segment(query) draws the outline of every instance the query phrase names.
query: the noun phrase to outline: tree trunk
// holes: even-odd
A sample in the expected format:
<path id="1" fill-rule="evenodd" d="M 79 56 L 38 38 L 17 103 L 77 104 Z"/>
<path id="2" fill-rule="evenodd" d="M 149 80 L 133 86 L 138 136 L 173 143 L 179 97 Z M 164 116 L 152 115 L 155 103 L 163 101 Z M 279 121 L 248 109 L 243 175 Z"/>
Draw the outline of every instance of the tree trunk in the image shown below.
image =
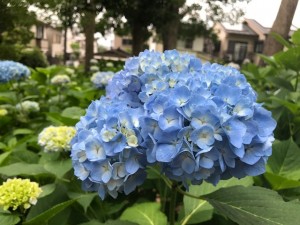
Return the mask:
<path id="1" fill-rule="evenodd" d="M 178 19 L 174 19 L 174 20 L 168 22 L 168 24 L 165 28 L 162 34 L 163 42 L 163 49 L 165 50 L 169 50 L 176 49 L 177 43 L 177 39 L 178 29 L 179 21 Z"/>
<path id="2" fill-rule="evenodd" d="M 63 64 L 66 65 L 67 57 L 67 32 L 68 28 L 66 27 L 64 27 L 64 42 L 63 57 Z"/>
<path id="3" fill-rule="evenodd" d="M 147 28 L 142 27 L 139 23 L 136 23 L 132 24 L 131 34 L 132 36 L 132 53 L 134 56 L 138 56 L 138 54 L 144 50 L 145 35 L 147 34 Z"/>
<path id="4" fill-rule="evenodd" d="M 90 69 L 90 61 L 94 56 L 94 42 L 95 24 L 96 12 L 93 8 L 94 5 L 94 1 L 92 0 L 90 2 L 91 6 L 85 13 L 83 18 L 82 19 L 82 23 L 85 36 L 85 72 L 88 72 Z"/>
<path id="5" fill-rule="evenodd" d="M 265 42 L 263 54 L 269 56 L 271 56 L 276 53 L 282 50 L 283 50 L 283 45 L 278 42 L 273 38 L 271 34 L 272 32 L 276 33 L 280 35 L 285 39 L 288 39 L 290 29 L 295 12 L 297 6 L 298 0 L 282 0 L 277 16 L 274 22 L 270 32 Z"/>
<path id="6" fill-rule="evenodd" d="M 176 49 L 177 43 L 177 37 L 179 24 L 180 20 L 179 11 L 180 6 L 182 6 L 184 2 L 183 2 L 179 0 L 172 0 L 174 1 L 169 1 L 166 7 L 166 15 L 165 22 L 163 26 L 162 33 L 163 46 L 164 50 L 169 50 Z"/>

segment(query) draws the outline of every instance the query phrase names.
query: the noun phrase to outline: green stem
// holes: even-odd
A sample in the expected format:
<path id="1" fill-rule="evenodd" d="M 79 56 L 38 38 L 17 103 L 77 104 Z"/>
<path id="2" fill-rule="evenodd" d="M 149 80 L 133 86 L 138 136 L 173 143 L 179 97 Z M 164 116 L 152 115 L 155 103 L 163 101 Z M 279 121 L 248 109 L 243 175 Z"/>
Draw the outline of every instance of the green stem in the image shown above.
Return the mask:
<path id="1" fill-rule="evenodd" d="M 185 191 L 178 187 L 176 189 L 177 192 L 182 194 L 183 195 L 193 198 L 197 199 L 206 200 L 206 199 L 201 196 L 197 196 L 189 193 Z"/>
<path id="2" fill-rule="evenodd" d="M 166 177 L 163 175 L 153 167 L 148 167 L 148 168 L 161 177 L 166 184 L 171 190 L 173 189 L 173 185 L 171 181 Z M 200 196 L 197 196 L 189 193 L 183 190 L 178 186 L 176 186 L 175 189 L 177 192 L 186 196 L 197 199 L 201 199 L 206 200 Z"/>
<path id="3" fill-rule="evenodd" d="M 61 88 L 59 87 L 57 88 L 58 94 L 58 105 L 60 108 L 61 104 Z"/>
<path id="4" fill-rule="evenodd" d="M 298 70 L 297 73 L 297 74 L 295 86 L 295 92 L 296 92 L 298 88 L 299 74 L 300 74 Z"/>
<path id="5" fill-rule="evenodd" d="M 177 184 L 174 184 L 171 191 L 170 205 L 169 208 L 169 215 L 170 225 L 174 225 L 175 224 L 176 204 L 177 192 L 176 190 Z"/>
<path id="6" fill-rule="evenodd" d="M 166 184 L 171 190 L 172 188 L 172 183 L 168 178 L 163 175 L 157 170 L 153 167 L 151 166 L 147 167 L 154 172 L 156 174 L 161 177 Z"/>

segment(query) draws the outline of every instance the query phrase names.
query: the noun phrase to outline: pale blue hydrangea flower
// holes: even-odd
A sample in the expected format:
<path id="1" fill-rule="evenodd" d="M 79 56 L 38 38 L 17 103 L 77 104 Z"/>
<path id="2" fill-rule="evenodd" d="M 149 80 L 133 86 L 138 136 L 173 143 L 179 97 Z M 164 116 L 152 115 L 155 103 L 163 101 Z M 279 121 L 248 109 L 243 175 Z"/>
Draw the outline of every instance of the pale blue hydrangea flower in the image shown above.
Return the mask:
<path id="1" fill-rule="evenodd" d="M 27 78 L 30 74 L 30 70 L 27 67 L 20 63 L 12 61 L 0 61 L 0 83 L 6 83 L 12 80 L 19 80 L 23 78 Z"/>
<path id="2" fill-rule="evenodd" d="M 272 154 L 273 131 L 277 125 L 270 112 L 256 102 L 256 94 L 243 75 L 234 68 L 211 63 L 202 64 L 196 57 L 186 54 L 181 54 L 175 50 L 167 51 L 160 53 L 146 50 L 137 57 L 130 58 L 125 64 L 124 69 L 116 74 L 107 87 L 107 96 L 93 102 L 89 107 L 86 114 L 76 126 L 77 132 L 72 142 L 72 158 L 76 176 L 83 181 L 83 185 L 86 190 L 98 191 L 100 197 L 104 198 L 107 193 L 115 198 L 119 192 L 130 193 L 145 180 L 145 166 L 158 165 L 161 169 L 161 173 L 173 180 L 180 182 L 188 189 L 188 183 L 199 184 L 204 180 L 216 184 L 220 179 L 239 178 L 258 175 L 264 172 L 267 159 Z"/>
<path id="3" fill-rule="evenodd" d="M 104 88 L 112 78 L 114 75 L 114 73 L 109 71 L 107 72 L 98 72 L 93 74 L 91 78 L 91 82 L 93 83 L 96 88 Z"/>

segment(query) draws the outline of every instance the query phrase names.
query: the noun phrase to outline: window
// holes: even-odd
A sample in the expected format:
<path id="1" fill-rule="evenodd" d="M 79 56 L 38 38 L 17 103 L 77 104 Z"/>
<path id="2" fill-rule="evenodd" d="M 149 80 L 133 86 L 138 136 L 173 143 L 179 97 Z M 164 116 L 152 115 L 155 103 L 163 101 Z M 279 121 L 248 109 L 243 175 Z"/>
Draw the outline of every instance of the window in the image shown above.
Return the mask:
<path id="1" fill-rule="evenodd" d="M 193 47 L 193 40 L 191 39 L 186 39 L 185 42 L 185 48 L 188 49 L 192 49 Z"/>
<path id="2" fill-rule="evenodd" d="M 231 41 L 229 41 L 228 46 L 228 48 L 227 53 L 232 54 L 232 61 L 237 62 L 241 62 L 246 58 L 248 45 L 247 42 Z"/>
<path id="3" fill-rule="evenodd" d="M 44 29 L 43 25 L 37 25 L 36 28 L 36 38 L 39 39 L 43 39 L 44 35 Z"/>
<path id="4" fill-rule="evenodd" d="M 122 45 L 132 45 L 132 39 L 124 38 L 122 40 Z"/>
<path id="5" fill-rule="evenodd" d="M 227 52 L 231 54 L 234 52 L 235 43 L 237 42 L 234 41 L 229 41 L 228 47 L 228 51 Z"/>
<path id="6" fill-rule="evenodd" d="M 57 44 L 61 43 L 61 35 L 59 34 L 55 34 L 54 37 L 53 43 L 54 42 L 55 43 L 59 43 Z"/>
<path id="7" fill-rule="evenodd" d="M 263 51 L 263 41 L 257 41 L 255 44 L 255 52 L 258 53 L 262 53 Z"/>

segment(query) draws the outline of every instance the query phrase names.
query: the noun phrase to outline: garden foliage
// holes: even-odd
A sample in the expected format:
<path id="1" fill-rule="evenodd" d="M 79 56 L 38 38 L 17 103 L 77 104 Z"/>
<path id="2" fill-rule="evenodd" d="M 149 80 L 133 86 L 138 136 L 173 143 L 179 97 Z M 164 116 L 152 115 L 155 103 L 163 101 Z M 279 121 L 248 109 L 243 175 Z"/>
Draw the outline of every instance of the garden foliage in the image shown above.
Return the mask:
<path id="1" fill-rule="evenodd" d="M 166 52 L 164 58 L 160 53 L 146 52 L 126 62 L 124 69 L 120 71 L 120 65 L 112 62 L 94 62 L 101 72 L 112 71 L 117 72 L 105 93 L 104 85 L 94 85 L 91 80 L 92 74 L 85 74 L 79 69 L 56 66 L 32 69 L 30 76 L 5 75 L 0 85 L 0 169 L 1 191 L 16 190 L 16 201 L 10 205 L 10 197 L 0 198 L 0 224 L 50 224 L 69 224 L 88 225 L 111 224 L 236 224 L 276 224 L 293 225 L 299 223 L 300 173 L 300 130 L 299 89 L 300 31 L 296 31 L 289 42 L 280 39 L 288 49 L 269 58 L 264 57 L 269 65 L 260 67 L 250 64 L 242 68 L 241 73 L 235 69 L 215 64 L 202 64 L 191 56 L 178 54 L 174 51 Z M 25 183 L 14 190 L 12 181 Z M 34 185 L 34 192 L 27 191 L 30 184 Z M 68 142 L 74 134 L 73 142 Z M 269 110 L 277 123 L 272 119 Z M 273 143 L 273 129 L 275 139 Z"/>

